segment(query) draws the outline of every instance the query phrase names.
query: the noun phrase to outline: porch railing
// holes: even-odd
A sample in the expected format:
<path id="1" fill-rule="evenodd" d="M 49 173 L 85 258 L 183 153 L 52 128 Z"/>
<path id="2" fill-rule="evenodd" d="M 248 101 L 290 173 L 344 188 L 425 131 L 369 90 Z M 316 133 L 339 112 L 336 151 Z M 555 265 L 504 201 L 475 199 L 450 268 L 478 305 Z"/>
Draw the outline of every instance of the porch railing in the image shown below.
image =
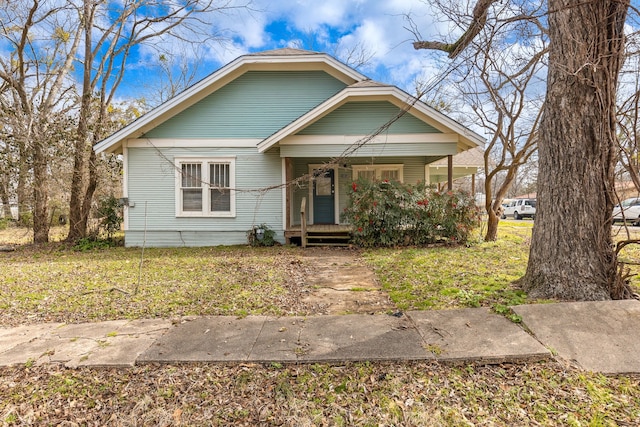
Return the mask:
<path id="1" fill-rule="evenodd" d="M 300 211 L 301 217 L 301 244 L 302 248 L 306 248 L 307 244 L 307 228 L 306 205 L 306 197 L 303 197 L 302 199 Z"/>

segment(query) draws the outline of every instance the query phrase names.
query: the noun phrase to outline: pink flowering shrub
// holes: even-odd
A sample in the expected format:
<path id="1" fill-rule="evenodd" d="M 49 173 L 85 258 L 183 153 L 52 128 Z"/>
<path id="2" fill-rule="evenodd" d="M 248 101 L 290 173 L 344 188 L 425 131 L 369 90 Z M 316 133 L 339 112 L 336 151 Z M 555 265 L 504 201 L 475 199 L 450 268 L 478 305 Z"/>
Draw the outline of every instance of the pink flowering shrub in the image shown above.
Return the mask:
<path id="1" fill-rule="evenodd" d="M 472 197 L 463 192 L 455 191 L 439 192 L 422 184 L 410 185 L 392 181 L 378 181 L 358 180 L 352 184 L 348 204 L 343 213 L 343 219 L 353 226 L 353 242 L 361 247 L 392 246 L 420 246 L 438 242 L 467 243 L 474 228 L 478 227 L 480 222 L 480 211 L 476 206 Z"/>

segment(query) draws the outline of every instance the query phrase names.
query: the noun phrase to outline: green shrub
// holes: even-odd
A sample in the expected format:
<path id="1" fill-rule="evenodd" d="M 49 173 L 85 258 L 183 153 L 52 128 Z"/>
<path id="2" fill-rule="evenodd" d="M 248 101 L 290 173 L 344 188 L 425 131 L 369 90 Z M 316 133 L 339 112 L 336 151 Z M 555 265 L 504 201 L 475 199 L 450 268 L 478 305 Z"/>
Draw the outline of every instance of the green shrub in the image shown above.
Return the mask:
<path id="1" fill-rule="evenodd" d="M 117 245 L 114 240 L 106 240 L 93 237 L 87 237 L 78 240 L 72 248 L 76 251 L 81 252 L 85 252 L 95 250 L 106 249 Z"/>
<path id="2" fill-rule="evenodd" d="M 269 226 L 263 223 L 257 226 L 255 226 L 247 232 L 247 237 L 249 245 L 256 247 L 259 246 L 267 247 L 268 246 L 273 246 L 276 244 L 275 235 L 275 231 L 270 228 Z"/>
<path id="3" fill-rule="evenodd" d="M 0 230 L 4 230 L 8 228 L 11 224 L 12 220 L 10 218 L 4 217 L 0 217 Z"/>
<path id="4" fill-rule="evenodd" d="M 457 191 L 440 192 L 428 187 L 424 184 L 410 185 L 392 181 L 380 181 L 358 180 L 352 184 L 348 204 L 343 213 L 343 220 L 353 225 L 353 243 L 363 247 L 386 246 L 419 246 L 439 242 L 467 243 L 472 232 L 480 223 L 479 211 L 470 195 Z"/>
<path id="5" fill-rule="evenodd" d="M 33 227 L 33 215 L 31 211 L 27 211 L 25 212 L 21 212 L 19 216 L 19 220 L 18 221 L 21 226 L 26 227 Z"/>
<path id="6" fill-rule="evenodd" d="M 100 220 L 99 228 L 106 234 L 108 240 L 112 240 L 115 233 L 120 230 L 123 221 L 122 208 L 118 199 L 113 196 L 108 196 L 100 199 L 97 215 Z"/>

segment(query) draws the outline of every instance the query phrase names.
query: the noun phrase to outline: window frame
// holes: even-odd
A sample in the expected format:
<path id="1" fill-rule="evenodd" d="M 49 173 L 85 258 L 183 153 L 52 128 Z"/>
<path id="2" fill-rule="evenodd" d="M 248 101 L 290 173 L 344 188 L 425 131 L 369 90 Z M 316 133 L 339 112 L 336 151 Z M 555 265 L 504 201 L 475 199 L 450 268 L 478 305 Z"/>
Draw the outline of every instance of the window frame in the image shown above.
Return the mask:
<path id="1" fill-rule="evenodd" d="M 236 156 L 230 157 L 182 157 L 174 159 L 175 169 L 175 217 L 199 217 L 222 218 L 236 218 L 235 175 L 235 170 Z M 182 168 L 184 164 L 200 164 L 201 171 L 202 211 L 183 211 L 183 205 Z M 210 185 L 211 181 L 210 172 L 212 164 L 224 164 L 229 166 L 229 186 L 224 188 L 228 188 L 230 193 L 229 211 L 211 211 L 211 190 L 217 188 Z"/>
<path id="2" fill-rule="evenodd" d="M 381 180 L 381 175 L 383 171 L 398 171 L 398 181 L 403 184 L 404 180 L 404 164 L 376 164 L 374 165 L 352 165 L 353 174 L 352 175 L 354 182 L 358 179 L 359 171 L 374 171 L 376 180 Z"/>

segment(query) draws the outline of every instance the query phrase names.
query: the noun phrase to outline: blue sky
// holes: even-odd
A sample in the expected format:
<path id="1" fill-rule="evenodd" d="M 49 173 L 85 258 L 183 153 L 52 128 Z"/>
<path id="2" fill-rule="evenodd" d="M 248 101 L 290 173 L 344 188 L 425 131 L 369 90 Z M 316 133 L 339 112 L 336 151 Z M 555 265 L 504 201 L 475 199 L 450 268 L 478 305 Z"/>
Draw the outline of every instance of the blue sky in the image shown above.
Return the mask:
<path id="1" fill-rule="evenodd" d="M 348 52 L 355 50 L 363 51 L 369 60 L 359 71 L 376 80 L 397 85 L 409 92 L 414 93 L 414 82 L 416 78 L 429 78 L 438 72 L 432 61 L 427 61 L 427 52 L 414 50 L 412 46 L 413 36 L 406 28 L 405 15 L 410 14 L 419 25 L 423 36 L 439 37 L 445 27 L 434 23 L 433 13 L 426 2 L 415 0 L 293 0 L 287 1 L 253 0 L 250 11 L 243 9 L 234 10 L 222 15 L 213 15 L 207 19 L 212 24 L 210 31 L 222 34 L 227 41 L 223 43 L 213 42 L 199 48 L 202 60 L 198 70 L 198 80 L 239 56 L 248 53 L 285 47 L 292 47 L 327 52 L 345 61 Z M 121 97 L 136 96 L 129 91 L 139 92 L 141 85 L 150 86 L 149 64 L 154 62 L 159 54 L 151 49 L 142 49 L 137 62 L 131 63 L 129 84 L 124 85 L 120 93 Z M 175 41 L 167 41 L 164 48 L 181 54 L 187 51 Z"/>

